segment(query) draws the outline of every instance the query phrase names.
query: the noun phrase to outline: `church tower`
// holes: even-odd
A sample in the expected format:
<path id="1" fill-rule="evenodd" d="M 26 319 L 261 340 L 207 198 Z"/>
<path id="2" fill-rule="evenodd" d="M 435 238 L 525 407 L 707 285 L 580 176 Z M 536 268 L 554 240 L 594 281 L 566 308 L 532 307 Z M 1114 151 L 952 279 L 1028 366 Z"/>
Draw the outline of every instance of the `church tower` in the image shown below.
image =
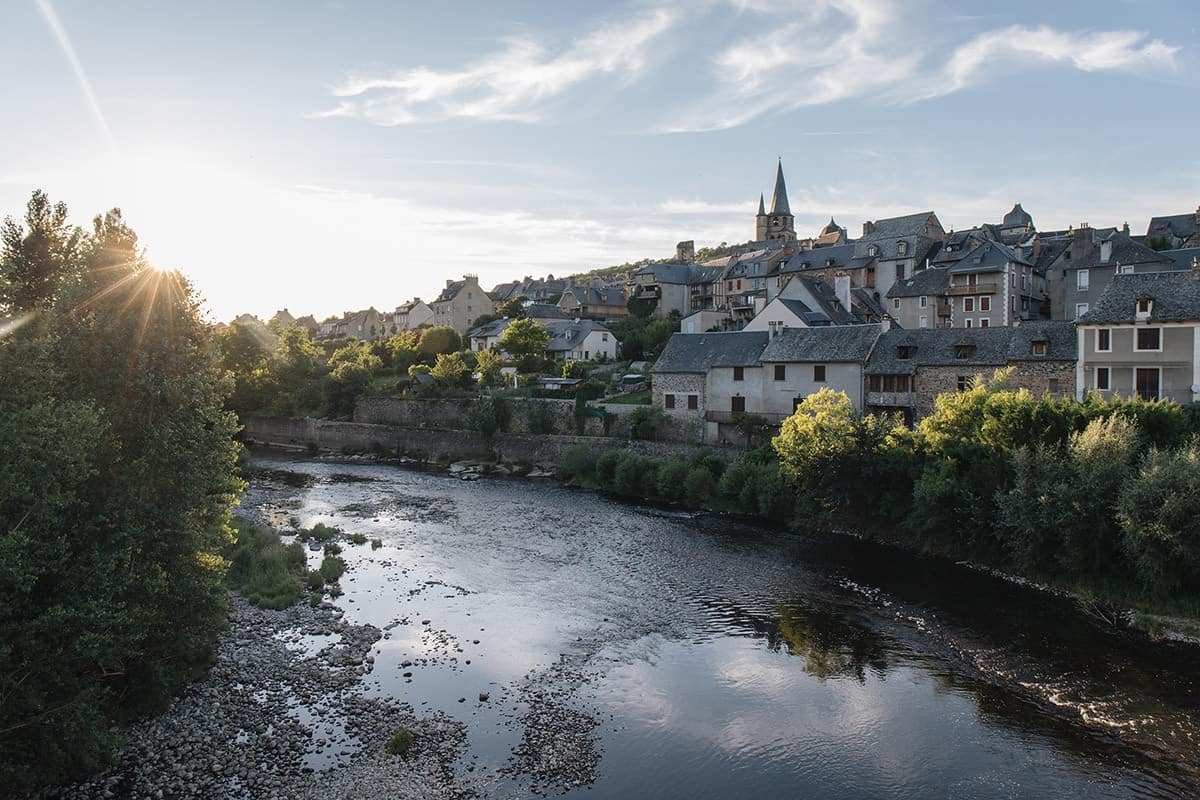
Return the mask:
<path id="1" fill-rule="evenodd" d="M 764 209 L 764 198 L 760 193 L 760 202 L 756 219 L 756 241 L 774 240 L 795 241 L 794 218 L 790 210 L 782 167 L 781 159 L 778 164 L 772 203 L 769 212 Z"/>

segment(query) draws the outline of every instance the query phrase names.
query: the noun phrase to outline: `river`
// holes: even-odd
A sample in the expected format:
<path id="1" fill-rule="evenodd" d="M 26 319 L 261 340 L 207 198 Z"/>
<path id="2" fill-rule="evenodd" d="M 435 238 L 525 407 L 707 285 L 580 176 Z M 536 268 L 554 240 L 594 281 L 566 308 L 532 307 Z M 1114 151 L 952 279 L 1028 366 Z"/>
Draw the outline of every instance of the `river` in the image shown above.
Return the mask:
<path id="1" fill-rule="evenodd" d="M 593 798 L 801 797 L 806 798 L 1182 798 L 1200 795 L 1200 668 L 1195 647 L 1150 644 L 1099 629 L 1068 601 L 954 565 L 843 537 L 787 533 L 715 516 L 633 505 L 550 482 L 494 477 L 474 481 L 388 465 L 315 461 L 260 450 L 242 513 L 284 527 L 322 522 L 382 540 L 382 547 L 343 545 L 349 568 L 338 603 L 349 621 L 385 630 L 361 689 L 464 721 L 468 743 L 454 770 L 461 784 L 486 797 L 525 797 L 535 792 Z M 330 769 L 355 749 L 353 741 L 309 755 L 315 769 Z M 314 736 L 335 734 L 339 721 L 313 719 Z"/>

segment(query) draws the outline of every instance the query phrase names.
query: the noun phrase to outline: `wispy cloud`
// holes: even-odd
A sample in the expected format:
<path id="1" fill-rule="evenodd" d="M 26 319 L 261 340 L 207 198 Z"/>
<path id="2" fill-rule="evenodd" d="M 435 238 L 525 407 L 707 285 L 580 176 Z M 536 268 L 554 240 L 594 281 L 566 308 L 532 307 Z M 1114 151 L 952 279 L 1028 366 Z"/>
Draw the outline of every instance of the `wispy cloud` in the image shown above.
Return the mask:
<path id="1" fill-rule="evenodd" d="M 729 0 L 743 14 L 758 15 L 775 27 L 767 34 L 746 37 L 719 51 L 713 60 L 718 84 L 712 94 L 662 127 L 663 132 L 715 130 L 737 127 L 763 115 L 858 98 L 869 98 L 891 103 L 912 102 L 957 92 L 984 80 L 988 67 L 1005 62 L 1018 67 L 1040 62 L 1063 64 L 1084 71 L 1122 70 L 1131 71 L 1174 66 L 1178 48 L 1133 30 L 1064 32 L 1046 26 L 1033 28 L 1016 25 L 982 33 L 952 49 L 945 60 L 925 28 L 914 29 L 910 19 L 926 17 L 903 8 L 896 0 L 813 0 L 784 7 L 787 23 L 780 26 L 778 5 L 772 10 L 755 0 Z M 713 108 L 728 110 L 714 115 Z"/>
<path id="2" fill-rule="evenodd" d="M 545 104 L 585 81 L 607 75 L 631 81 L 646 65 L 647 45 L 669 29 L 679 17 L 677 12 L 661 7 L 622 22 L 599 27 L 556 53 L 530 35 L 506 39 L 504 49 L 457 70 L 440 70 L 424 66 L 400 70 L 388 75 L 364 74 L 352 75 L 333 91 L 340 100 L 336 107 L 313 115 L 319 117 L 348 116 L 387 126 L 461 118 L 534 122 L 542 119 Z"/>
<path id="3" fill-rule="evenodd" d="M 110 152 L 116 153 L 115 143 L 109 126 L 87 74 L 61 21 L 49 0 L 36 0 L 36 4 L 69 64 L 84 95 L 99 132 Z"/>

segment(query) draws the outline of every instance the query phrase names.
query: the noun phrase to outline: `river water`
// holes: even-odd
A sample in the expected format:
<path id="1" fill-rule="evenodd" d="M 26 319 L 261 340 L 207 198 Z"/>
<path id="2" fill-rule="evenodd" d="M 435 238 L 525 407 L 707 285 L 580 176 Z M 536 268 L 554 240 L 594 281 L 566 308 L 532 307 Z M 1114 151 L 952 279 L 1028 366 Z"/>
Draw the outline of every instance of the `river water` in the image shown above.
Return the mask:
<path id="1" fill-rule="evenodd" d="M 785 533 L 722 518 L 632 505 L 548 482 L 486 477 L 477 481 L 383 465 L 324 462 L 258 451 L 244 512 L 279 525 L 326 523 L 382 540 L 383 547 L 343 545 L 349 568 L 338 603 L 350 621 L 385 629 L 363 692 L 396 697 L 423 711 L 441 711 L 468 724 L 468 745 L 455 769 L 462 783 L 485 797 L 525 797 L 537 792 L 594 798 L 800 797 L 805 798 L 1186 798 L 1200 796 L 1200 649 L 1148 644 L 1100 630 L 1069 602 L 960 567 L 845 538 Z M 356 746 L 345 742 L 309 757 L 316 769 L 330 768 Z M 313 718 L 314 734 L 334 740 L 339 721 Z M 536 768 L 521 758 L 543 746 Z M 563 753 L 545 756 L 545 738 Z M 300 641 L 296 647 L 320 648 L 321 641 Z"/>

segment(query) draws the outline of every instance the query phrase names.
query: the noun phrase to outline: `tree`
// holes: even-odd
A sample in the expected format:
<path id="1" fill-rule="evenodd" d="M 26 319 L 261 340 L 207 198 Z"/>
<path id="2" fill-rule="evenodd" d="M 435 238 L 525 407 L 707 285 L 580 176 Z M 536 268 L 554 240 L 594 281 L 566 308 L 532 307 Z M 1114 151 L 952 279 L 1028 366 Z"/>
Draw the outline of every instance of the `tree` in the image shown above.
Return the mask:
<path id="1" fill-rule="evenodd" d="M 526 298 L 523 296 L 517 296 L 499 305 L 496 309 L 497 318 L 519 318 L 525 316 L 525 306 Z"/>
<path id="2" fill-rule="evenodd" d="M 499 340 L 500 349 L 515 358 L 541 357 L 545 355 L 551 337 L 549 331 L 542 325 L 532 320 L 526 319 L 518 319 L 510 323 Z"/>
<path id="3" fill-rule="evenodd" d="M 394 336 L 386 343 L 391 355 L 391 363 L 393 367 L 403 372 L 421 359 L 422 355 L 419 345 L 419 335 L 414 332 L 405 331 Z"/>
<path id="4" fill-rule="evenodd" d="M 433 356 L 456 352 L 462 349 L 462 337 L 450 326 L 436 326 L 424 330 L 420 338 L 419 347 L 422 353 Z"/>
<path id="5" fill-rule="evenodd" d="M 482 386 L 493 386 L 499 383 L 502 360 L 499 352 L 490 349 L 479 352 L 476 356 L 476 370 L 479 374 L 479 381 Z"/>
<path id="6" fill-rule="evenodd" d="M 0 784 L 19 791 L 40 782 L 59 782 L 99 768 L 108 758 L 114 721 L 163 709 L 174 691 L 207 667 L 215 638 L 226 617 L 221 548 L 230 538 L 230 506 L 243 486 L 237 473 L 236 420 L 222 408 L 229 384 L 193 289 L 179 274 L 151 269 L 136 249 L 136 239 L 114 211 L 99 220 L 95 233 L 79 244 L 80 272 L 71 280 L 41 282 L 52 289 L 30 293 L 45 310 L 42 318 L 0 341 L 0 505 L 0 673 L 5 722 L 0 728 Z M 51 213 L 55 229 L 67 231 L 65 208 Z"/>
<path id="7" fill-rule="evenodd" d="M 459 352 L 447 354 L 439 354 L 434 366 L 430 369 L 429 373 L 439 384 L 448 385 L 462 385 L 469 377 L 470 371 Z"/>
<path id="8" fill-rule="evenodd" d="M 0 228 L 0 308 L 12 313 L 22 313 L 53 307 L 66 286 L 81 277 L 85 238 L 81 230 L 69 224 L 67 208 L 63 203 L 51 204 L 46 194 L 37 189 L 28 201 L 23 225 L 11 217 L 6 217 Z"/>

